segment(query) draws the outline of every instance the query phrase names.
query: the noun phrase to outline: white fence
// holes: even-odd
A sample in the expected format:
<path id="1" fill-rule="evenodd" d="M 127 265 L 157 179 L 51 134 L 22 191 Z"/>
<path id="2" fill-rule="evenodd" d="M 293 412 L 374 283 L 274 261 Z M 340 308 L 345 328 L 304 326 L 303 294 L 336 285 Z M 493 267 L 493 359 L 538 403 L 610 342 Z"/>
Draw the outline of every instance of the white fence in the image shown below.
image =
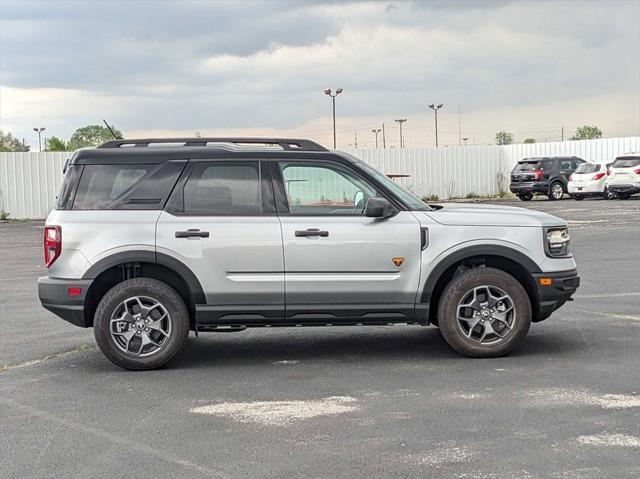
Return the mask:
<path id="1" fill-rule="evenodd" d="M 640 137 L 498 146 L 490 145 L 393 149 L 360 149 L 348 151 L 386 174 L 409 175 L 396 180 L 421 196 L 437 195 L 441 198 L 462 197 L 472 193 L 480 195 L 495 195 L 498 190 L 498 175 L 504 176 L 504 187 L 508 187 L 508 174 L 517 160 L 528 157 L 559 155 L 574 155 L 589 161 L 610 161 L 618 155 L 632 151 L 640 151 Z M 11 218 L 45 218 L 55 203 L 55 198 L 62 180 L 62 170 L 69 153 L 0 153 L 0 210 L 9 213 Z"/>

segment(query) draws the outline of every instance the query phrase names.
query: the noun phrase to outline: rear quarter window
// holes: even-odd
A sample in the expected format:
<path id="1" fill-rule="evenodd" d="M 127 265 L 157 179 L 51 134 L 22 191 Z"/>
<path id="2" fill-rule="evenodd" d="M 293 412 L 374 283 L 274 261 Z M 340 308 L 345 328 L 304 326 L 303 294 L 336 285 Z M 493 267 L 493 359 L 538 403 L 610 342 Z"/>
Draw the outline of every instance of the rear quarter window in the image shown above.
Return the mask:
<path id="1" fill-rule="evenodd" d="M 80 179 L 73 203 L 73 210 L 150 209 L 162 209 L 186 162 L 182 161 L 171 161 L 161 164 L 93 165 L 85 165 Z"/>

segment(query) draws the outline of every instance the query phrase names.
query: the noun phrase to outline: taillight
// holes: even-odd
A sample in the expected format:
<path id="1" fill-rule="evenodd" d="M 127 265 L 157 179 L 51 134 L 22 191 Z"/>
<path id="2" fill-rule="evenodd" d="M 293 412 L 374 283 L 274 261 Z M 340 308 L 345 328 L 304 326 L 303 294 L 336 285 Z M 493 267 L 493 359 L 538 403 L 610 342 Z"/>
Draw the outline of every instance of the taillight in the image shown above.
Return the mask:
<path id="1" fill-rule="evenodd" d="M 573 181 L 573 175 L 570 175 L 568 179 L 568 181 L 571 181 L 569 182 Z"/>
<path id="2" fill-rule="evenodd" d="M 44 233 L 44 255 L 45 265 L 47 268 L 51 266 L 60 255 L 62 246 L 62 235 L 60 226 L 45 226 Z"/>
<path id="3" fill-rule="evenodd" d="M 594 181 L 602 179 L 605 175 L 605 174 L 606 173 L 603 172 L 595 174 L 593 178 L 591 179 Z"/>
<path id="4" fill-rule="evenodd" d="M 543 170 L 535 170 L 534 173 L 536 182 L 542 179 L 544 173 Z"/>
<path id="5" fill-rule="evenodd" d="M 635 175 L 636 174 L 639 174 L 640 176 L 640 168 L 638 168 L 634 170 Z"/>

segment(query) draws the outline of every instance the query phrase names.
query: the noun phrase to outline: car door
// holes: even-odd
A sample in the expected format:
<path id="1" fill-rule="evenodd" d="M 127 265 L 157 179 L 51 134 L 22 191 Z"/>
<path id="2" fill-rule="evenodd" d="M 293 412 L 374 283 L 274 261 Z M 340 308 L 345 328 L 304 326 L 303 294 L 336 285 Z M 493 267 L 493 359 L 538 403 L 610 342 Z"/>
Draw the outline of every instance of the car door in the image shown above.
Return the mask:
<path id="1" fill-rule="evenodd" d="M 367 199 L 381 195 L 357 170 L 346 164 L 331 160 L 279 161 L 273 162 L 277 206 L 281 224 L 284 250 L 286 311 L 287 320 L 298 323 L 379 322 L 411 320 L 420 273 L 421 233 L 419 221 L 408 211 L 400 211 L 391 218 L 368 218 L 364 214 Z"/>
<path id="2" fill-rule="evenodd" d="M 572 158 L 560 158 L 558 163 L 559 167 L 559 173 L 566 186 L 568 182 L 569 177 L 573 172 L 575 170 L 576 166 Z"/>
<path id="3" fill-rule="evenodd" d="M 183 263 L 193 272 L 201 284 L 207 305 L 197 306 L 198 326 L 203 327 L 224 324 L 270 323 L 282 320 L 284 315 L 284 285 L 282 239 L 279 220 L 276 216 L 268 161 L 242 160 L 191 160 L 169 201 L 168 206 L 158 219 L 156 231 L 156 249 L 158 255 L 166 255 Z"/>

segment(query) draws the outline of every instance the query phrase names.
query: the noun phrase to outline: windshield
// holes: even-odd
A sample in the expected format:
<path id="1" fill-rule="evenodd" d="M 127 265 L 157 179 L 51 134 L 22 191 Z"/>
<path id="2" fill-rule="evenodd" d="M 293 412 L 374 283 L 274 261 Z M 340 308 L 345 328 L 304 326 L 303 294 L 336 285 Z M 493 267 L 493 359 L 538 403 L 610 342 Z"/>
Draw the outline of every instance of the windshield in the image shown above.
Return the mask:
<path id="1" fill-rule="evenodd" d="M 614 168 L 629 168 L 633 167 L 640 166 L 640 157 L 618 157 L 611 166 Z"/>
<path id="2" fill-rule="evenodd" d="M 601 166 L 601 165 L 590 163 L 584 163 L 579 165 L 576 169 L 574 173 L 581 174 L 587 174 L 594 173 L 600 170 Z"/>
<path id="3" fill-rule="evenodd" d="M 365 170 L 378 181 L 381 183 L 395 195 L 404 203 L 413 210 L 428 210 L 432 209 L 417 196 L 375 169 L 362 161 L 358 160 L 358 165 Z"/>

